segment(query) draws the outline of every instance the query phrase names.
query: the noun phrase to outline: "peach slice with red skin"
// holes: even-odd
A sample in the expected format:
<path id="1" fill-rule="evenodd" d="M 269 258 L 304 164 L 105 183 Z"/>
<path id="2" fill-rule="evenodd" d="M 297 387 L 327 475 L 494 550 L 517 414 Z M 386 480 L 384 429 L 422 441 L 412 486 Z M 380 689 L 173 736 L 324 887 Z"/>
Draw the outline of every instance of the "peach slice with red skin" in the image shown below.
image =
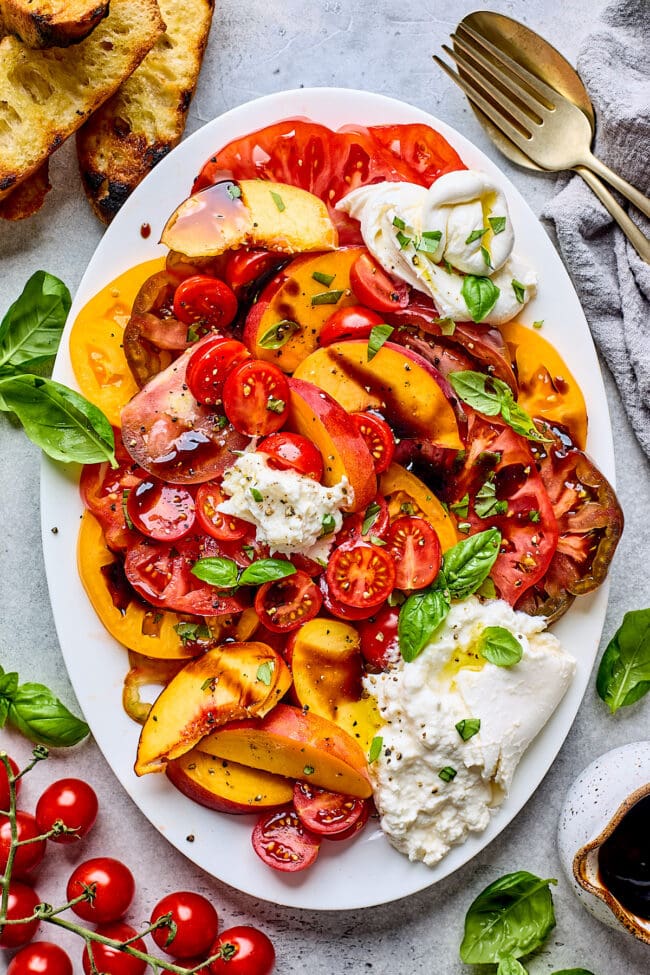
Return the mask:
<path id="1" fill-rule="evenodd" d="M 261 810 L 269 810 L 291 802 L 293 794 L 293 784 L 289 779 L 213 756 L 194 748 L 182 756 L 167 763 L 166 774 L 171 783 L 188 798 L 212 810 L 232 814 L 245 814 Z"/>

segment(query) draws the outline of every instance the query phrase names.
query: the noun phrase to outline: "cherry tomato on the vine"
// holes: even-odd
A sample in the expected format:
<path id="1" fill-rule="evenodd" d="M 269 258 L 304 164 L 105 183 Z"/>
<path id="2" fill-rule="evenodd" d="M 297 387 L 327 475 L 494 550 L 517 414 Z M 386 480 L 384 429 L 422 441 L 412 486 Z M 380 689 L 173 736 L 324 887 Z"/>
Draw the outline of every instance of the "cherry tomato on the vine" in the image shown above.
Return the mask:
<path id="1" fill-rule="evenodd" d="M 250 524 L 235 516 L 222 513 L 218 509 L 218 505 L 227 500 L 227 496 L 222 491 L 218 485 L 213 482 L 208 482 L 201 485 L 197 492 L 195 502 L 197 519 L 202 530 L 217 540 L 235 542 L 244 538 L 250 530 Z"/>
<path id="2" fill-rule="evenodd" d="M 326 579 L 330 590 L 335 599 L 344 604 L 355 608 L 378 607 L 394 589 L 396 572 L 393 558 L 387 550 L 359 539 L 341 544 L 331 553 L 326 572 Z"/>
<path id="3" fill-rule="evenodd" d="M 368 445 L 373 461 L 376 473 L 381 473 L 387 470 L 391 463 L 395 448 L 395 443 L 392 431 L 387 422 L 380 417 L 370 412 L 361 412 L 350 415 L 353 423 Z"/>
<path id="4" fill-rule="evenodd" d="M 322 604 L 322 596 L 317 586 L 305 572 L 298 570 L 293 574 L 281 579 L 263 584 L 258 590 L 255 597 L 255 610 L 262 623 L 270 630 L 281 633 L 292 630 L 316 616 Z"/>
<path id="5" fill-rule="evenodd" d="M 164 915 L 169 914 L 176 927 L 174 934 L 170 941 L 170 927 L 162 926 L 153 930 L 152 937 L 158 947 L 168 954 L 180 958 L 205 955 L 217 936 L 218 928 L 218 915 L 212 904 L 202 895 L 192 892 L 181 891 L 169 894 L 160 900 L 151 913 L 151 924 Z"/>
<path id="6" fill-rule="evenodd" d="M 40 897 L 32 887 L 20 882 L 12 880 L 9 884 L 6 916 L 8 920 L 14 920 L 19 921 L 26 918 L 25 923 L 6 925 L 0 937 L 0 948 L 12 948 L 21 947 L 31 941 L 39 927 L 40 919 L 28 920 L 33 914 L 36 907 L 41 901 Z"/>
<path id="7" fill-rule="evenodd" d="M 305 781 L 294 784 L 294 807 L 299 818 L 305 827 L 318 835 L 329 838 L 334 838 L 342 834 L 350 835 L 361 819 L 364 824 L 368 817 L 364 817 L 366 800 L 331 792 L 314 786 Z"/>
<path id="8" fill-rule="evenodd" d="M 181 485 L 168 484 L 153 477 L 147 477 L 128 492 L 126 507 L 129 516 L 135 528 L 148 537 L 160 541 L 175 541 L 185 536 L 192 530 L 195 520 L 195 505 L 193 496 L 187 488 Z"/>
<path id="9" fill-rule="evenodd" d="M 7 975 L 73 975 L 72 963 L 67 953 L 60 947 L 52 942 L 38 941 L 30 944 L 21 949 L 12 959 L 7 970 Z"/>
<path id="10" fill-rule="evenodd" d="M 360 305 L 352 305 L 337 310 L 326 321 L 319 335 L 318 339 L 321 346 L 326 346 L 336 342 L 348 339 L 365 339 L 369 337 L 373 328 L 377 325 L 383 324 L 384 320 L 378 313 Z"/>
<path id="11" fill-rule="evenodd" d="M 46 845 L 46 840 L 34 840 L 44 831 L 40 829 L 35 818 L 30 814 L 21 810 L 16 810 L 16 816 L 17 838 L 19 843 L 27 843 L 23 846 L 18 846 L 15 852 L 12 868 L 12 877 L 18 880 L 29 879 L 30 874 L 40 863 L 45 855 Z M 1 815 L 0 820 L 0 876 L 4 873 L 7 864 L 12 842 L 11 822 L 8 816 Z"/>
<path id="12" fill-rule="evenodd" d="M 95 970 L 105 975 L 142 975 L 146 970 L 148 966 L 146 962 L 122 951 L 118 948 L 114 948 L 101 943 L 93 942 L 92 951 L 95 968 L 92 968 L 87 947 L 83 950 L 82 963 L 85 975 L 90 975 Z M 141 938 L 131 941 L 137 934 L 136 930 L 128 924 L 117 923 L 99 925 L 96 932 L 105 937 L 121 942 L 130 941 L 130 946 L 141 952 L 146 954 L 146 945 Z"/>
<path id="13" fill-rule="evenodd" d="M 403 516 L 392 523 L 388 536 L 388 550 L 394 559 L 396 569 L 395 586 L 400 589 L 421 589 L 433 582 L 441 566 L 441 547 L 437 534 L 427 521 L 419 517 Z"/>
<path id="14" fill-rule="evenodd" d="M 64 844 L 75 842 L 89 832 L 95 822 L 98 811 L 98 802 L 96 794 L 90 785 L 82 780 L 74 778 L 65 778 L 54 782 L 46 788 L 38 800 L 35 811 L 36 821 L 41 834 L 51 830 L 55 822 L 59 820 L 75 833 L 62 833 L 50 837 L 52 842 Z"/>
<path id="15" fill-rule="evenodd" d="M 249 436 L 265 436 L 275 432 L 283 426 L 289 411 L 289 386 L 286 377 L 275 364 L 258 360 L 251 360 L 242 364 L 229 373 L 223 388 L 223 404 L 226 415 L 236 430 Z"/>
<path id="16" fill-rule="evenodd" d="M 237 313 L 238 305 L 236 297 L 231 288 L 221 280 L 203 275 L 196 275 L 186 279 L 179 284 L 174 294 L 173 309 L 175 317 L 185 324 L 190 325 L 198 323 L 211 328 L 225 328 L 232 322 Z"/>
<path id="17" fill-rule="evenodd" d="M 360 255 L 352 266 L 350 272 L 350 283 L 353 291 L 362 304 L 378 312 L 384 313 L 407 307 L 409 303 L 409 290 L 406 284 L 390 277 L 369 253 L 365 252 Z"/>
<path id="18" fill-rule="evenodd" d="M 292 806 L 263 815 L 258 821 L 253 829 L 252 840 L 253 848 L 262 861 L 273 868 L 283 872 L 296 872 L 308 868 L 317 858 L 322 838 L 306 828 Z"/>
<path id="19" fill-rule="evenodd" d="M 251 357 L 247 348 L 240 341 L 220 336 L 215 336 L 202 342 L 190 355 L 187 366 L 186 381 L 191 393 L 200 404 L 213 406 L 222 400 L 224 383 L 229 373 Z"/>
<path id="20" fill-rule="evenodd" d="M 4 762 L 0 761 L 0 811 L 5 812 L 9 812 L 10 798 L 10 790 L 7 772 Z M 7 756 L 8 763 L 11 769 L 11 774 L 15 776 L 19 771 L 19 767 L 11 757 Z M 15 791 L 17 796 L 21 785 L 21 779 L 15 781 Z"/>
<path id="21" fill-rule="evenodd" d="M 324 468 L 322 454 L 315 444 L 306 437 L 299 434 L 287 432 L 279 432 L 270 435 L 262 440 L 257 446 L 257 450 L 267 455 L 269 467 L 278 470 L 293 470 L 316 481 L 320 481 L 323 475 Z"/>
<path id="22" fill-rule="evenodd" d="M 77 915 L 87 921 L 99 924 L 120 920 L 126 913 L 135 893 L 135 882 L 131 871 L 120 861 L 107 857 L 98 857 L 86 861 L 78 865 L 69 878 L 66 891 L 68 900 L 72 900 L 82 894 L 87 887 L 95 886 L 95 895 L 93 901 L 80 901 L 71 908 Z"/>
<path id="23" fill-rule="evenodd" d="M 221 957 L 211 963 L 209 967 L 211 975 L 271 975 L 275 964 L 275 951 L 271 941 L 264 933 L 251 926 L 241 925 L 225 930 L 211 948 L 209 956 L 221 952 Z"/>

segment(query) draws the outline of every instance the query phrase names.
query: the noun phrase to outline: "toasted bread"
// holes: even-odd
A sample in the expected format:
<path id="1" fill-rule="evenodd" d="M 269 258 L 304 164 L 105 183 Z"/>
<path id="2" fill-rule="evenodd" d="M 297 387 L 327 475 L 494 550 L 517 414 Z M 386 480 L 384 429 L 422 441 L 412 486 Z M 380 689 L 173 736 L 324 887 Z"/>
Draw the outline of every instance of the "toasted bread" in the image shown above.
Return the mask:
<path id="1" fill-rule="evenodd" d="M 86 194 L 97 216 L 108 224 L 129 195 L 142 179 L 181 139 L 190 102 L 196 85 L 213 13 L 213 0 L 159 0 L 162 15 L 167 28 L 140 66 L 109 100 L 77 132 L 77 148 L 80 170 Z"/>
<path id="2" fill-rule="evenodd" d="M 4 32 L 13 34 L 30 48 L 64 47 L 81 42 L 109 12 L 109 0 L 0 0 L 0 19 L 4 24 Z"/>
<path id="3" fill-rule="evenodd" d="M 47 194 L 51 188 L 49 177 L 49 161 L 48 159 L 33 173 L 13 190 L 6 199 L 0 200 L 0 218 L 11 221 L 18 221 L 34 215 L 43 206 Z"/>
<path id="4" fill-rule="evenodd" d="M 85 40 L 68 49 L 32 50 L 12 36 L 5 36 L 0 43 L 0 201 L 43 164 L 45 159 L 103 103 L 136 68 L 165 29 L 156 0 L 112 0 L 110 13 Z"/>

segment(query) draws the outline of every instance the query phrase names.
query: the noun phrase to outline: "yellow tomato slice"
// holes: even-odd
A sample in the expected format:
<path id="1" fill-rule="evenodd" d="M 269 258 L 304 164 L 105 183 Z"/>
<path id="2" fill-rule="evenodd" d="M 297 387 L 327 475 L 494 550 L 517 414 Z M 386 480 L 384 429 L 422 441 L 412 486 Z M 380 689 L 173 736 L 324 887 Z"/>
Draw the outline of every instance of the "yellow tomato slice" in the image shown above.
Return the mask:
<path id="1" fill-rule="evenodd" d="M 459 537 L 453 519 L 428 487 L 416 476 L 399 465 L 394 463 L 380 476 L 379 489 L 386 499 L 392 521 L 406 512 L 402 506 L 406 504 L 411 506 L 409 513 L 417 517 L 421 517 L 428 521 L 437 533 L 443 553 L 457 543 Z"/>
<path id="2" fill-rule="evenodd" d="M 519 389 L 518 403 L 532 416 L 563 424 L 567 427 L 579 449 L 585 449 L 587 431 L 587 415 L 585 401 L 580 387 L 557 350 L 536 331 L 514 320 L 498 326 L 509 348 L 518 379 Z"/>

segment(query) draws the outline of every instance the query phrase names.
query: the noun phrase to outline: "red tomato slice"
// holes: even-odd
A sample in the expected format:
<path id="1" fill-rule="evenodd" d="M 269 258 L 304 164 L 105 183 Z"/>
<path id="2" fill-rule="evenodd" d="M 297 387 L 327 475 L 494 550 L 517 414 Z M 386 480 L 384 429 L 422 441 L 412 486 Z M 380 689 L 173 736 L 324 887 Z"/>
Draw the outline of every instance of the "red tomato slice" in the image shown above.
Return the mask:
<path id="1" fill-rule="evenodd" d="M 230 372 L 251 357 L 247 348 L 239 341 L 218 336 L 212 336 L 193 351 L 188 360 L 186 378 L 187 384 L 192 394 L 199 403 L 213 406 L 221 402 L 225 380 Z"/>
<path id="2" fill-rule="evenodd" d="M 255 595 L 255 609 L 260 620 L 268 629 L 277 632 L 286 632 L 295 629 L 316 616 L 322 604 L 322 597 L 318 588 L 306 573 L 298 570 L 293 574 L 279 580 L 262 584 Z"/>
<path id="3" fill-rule="evenodd" d="M 395 584 L 397 588 L 407 590 L 425 588 L 434 580 L 438 573 L 441 563 L 441 547 L 437 534 L 427 521 L 421 518 L 406 516 L 397 519 L 391 526 L 388 536 L 388 550 L 393 557 L 396 568 Z"/>
<path id="4" fill-rule="evenodd" d="M 375 312 L 360 305 L 352 305 L 337 310 L 325 323 L 319 335 L 318 339 L 320 346 L 326 346 L 345 339 L 364 339 L 368 338 L 373 328 L 377 325 L 383 324 L 383 318 Z"/>
<path id="5" fill-rule="evenodd" d="M 192 530 L 195 520 L 195 503 L 192 494 L 185 488 L 180 485 L 170 485 L 153 478 L 146 478 L 128 492 L 127 505 L 127 512 L 135 528 L 148 537 L 160 541 L 174 541 L 183 537 Z"/>
<path id="6" fill-rule="evenodd" d="M 319 578 L 319 586 L 323 599 L 323 603 L 328 612 L 335 618 L 350 622 L 354 622 L 366 619 L 376 611 L 376 607 L 367 606 L 362 608 L 348 606 L 336 599 L 332 594 L 328 586 L 324 574 Z"/>
<path id="7" fill-rule="evenodd" d="M 124 447 L 120 429 L 113 428 L 115 440 L 115 450 L 118 467 L 113 469 L 108 462 L 83 465 L 80 481 L 80 491 L 83 503 L 100 522 L 108 547 L 114 551 L 123 551 L 136 540 L 135 534 L 127 525 L 124 510 L 124 502 L 130 490 L 135 487 L 147 473 L 137 465 Z"/>
<path id="8" fill-rule="evenodd" d="M 327 583 L 335 599 L 342 603 L 356 608 L 375 607 L 384 602 L 395 586 L 396 571 L 394 562 L 389 552 L 381 547 L 359 540 L 345 543 L 336 548 L 331 554 L 326 571 Z"/>
<path id="9" fill-rule="evenodd" d="M 249 250 L 241 249 L 229 252 L 224 275 L 227 283 L 237 296 L 251 285 L 276 269 L 279 263 L 285 259 L 283 255 L 263 250 Z"/>
<path id="10" fill-rule="evenodd" d="M 390 515 L 387 503 L 383 495 L 378 493 L 365 511 L 348 515 L 344 519 L 342 527 L 336 538 L 337 545 L 359 539 L 369 541 L 373 538 L 385 539 L 390 526 Z"/>
<path id="11" fill-rule="evenodd" d="M 376 473 L 381 473 L 387 470 L 392 461 L 395 448 L 395 443 L 392 431 L 387 422 L 375 414 L 368 412 L 352 413 L 352 421 L 365 440 L 372 456 Z"/>
<path id="12" fill-rule="evenodd" d="M 176 318 L 187 325 L 198 323 L 212 329 L 227 327 L 236 317 L 238 306 L 237 298 L 231 288 L 224 282 L 216 278 L 203 275 L 196 275 L 186 279 L 179 284 L 174 294 L 173 309 Z"/>
<path id="13" fill-rule="evenodd" d="M 444 173 L 466 168 L 463 162 L 443 136 L 429 126 L 421 123 L 375 126 L 370 129 L 374 139 L 394 156 L 410 167 L 419 177 L 416 181 L 428 186 Z"/>
<path id="14" fill-rule="evenodd" d="M 269 467 L 279 470 L 293 470 L 316 481 L 320 481 L 323 475 L 324 466 L 321 452 L 308 438 L 298 434 L 287 432 L 271 434 L 258 444 L 257 450 L 267 455 L 269 459 Z"/>
<path id="15" fill-rule="evenodd" d="M 314 834 L 304 826 L 293 808 L 286 808 L 263 816 L 256 824 L 253 830 L 252 839 L 253 848 L 258 856 L 268 865 L 278 870 L 286 872 L 296 872 L 311 866 L 317 858 L 321 843 L 321 837 Z"/>
<path id="16" fill-rule="evenodd" d="M 369 253 L 363 252 L 352 266 L 350 272 L 350 282 L 353 292 L 363 304 L 378 312 L 389 313 L 398 309 L 407 307 L 409 300 L 409 288 L 404 282 L 390 277 L 373 258 Z"/>
<path id="17" fill-rule="evenodd" d="M 387 669 L 392 659 L 399 656 L 398 625 L 399 607 L 383 606 L 368 619 L 358 623 L 357 629 L 360 639 L 360 650 L 367 663 L 379 670 Z"/>
<path id="18" fill-rule="evenodd" d="M 196 514 L 200 527 L 207 534 L 220 541 L 235 542 L 242 540 L 251 531 L 251 524 L 235 516 L 225 514 L 217 510 L 218 506 L 226 500 L 226 496 L 214 482 L 201 484 L 196 495 Z"/>
<path id="19" fill-rule="evenodd" d="M 363 815 L 366 804 L 365 800 L 335 793 L 313 786 L 309 782 L 301 781 L 294 785 L 294 807 L 299 819 L 306 828 L 319 836 L 333 838 L 354 828 Z"/>
<path id="20" fill-rule="evenodd" d="M 223 394 L 223 402 L 225 413 L 237 431 L 248 436 L 266 436 L 280 429 L 288 416 L 289 408 L 289 387 L 286 378 L 280 369 L 272 363 L 256 360 L 252 360 L 243 363 L 229 374 L 224 385 Z"/>

